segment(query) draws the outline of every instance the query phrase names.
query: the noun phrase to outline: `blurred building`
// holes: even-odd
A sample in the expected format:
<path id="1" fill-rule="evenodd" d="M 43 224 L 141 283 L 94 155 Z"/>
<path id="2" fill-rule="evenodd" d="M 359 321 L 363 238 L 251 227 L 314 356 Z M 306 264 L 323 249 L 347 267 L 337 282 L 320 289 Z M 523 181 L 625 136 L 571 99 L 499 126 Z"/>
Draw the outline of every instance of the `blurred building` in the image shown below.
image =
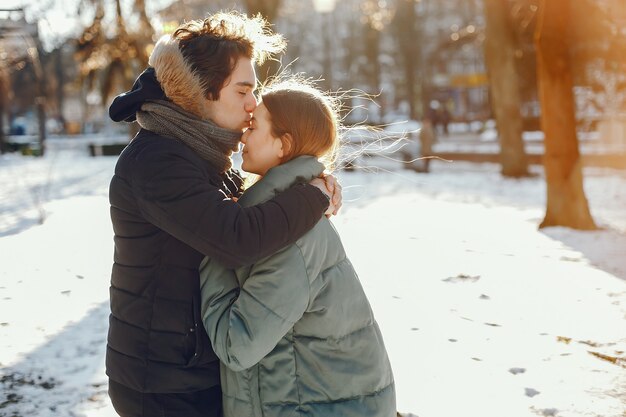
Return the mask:
<path id="1" fill-rule="evenodd" d="M 482 0 L 422 0 L 413 3 L 414 15 L 409 41 L 413 42 L 410 53 L 415 61 L 413 81 L 409 80 L 403 67 L 403 60 L 407 54 L 400 50 L 395 18 L 396 11 L 406 0 L 337 0 L 330 11 L 322 13 L 316 11 L 313 0 L 282 0 L 278 17 L 273 21 L 277 31 L 283 33 L 288 41 L 287 51 L 282 58 L 283 67 L 288 67 L 293 72 L 302 72 L 311 77 L 325 79 L 319 84 L 325 88 L 346 90 L 357 89 L 373 96 L 375 103 L 364 102 L 369 109 L 364 117 L 375 123 L 390 122 L 397 118 L 407 119 L 408 111 L 409 90 L 415 94 L 412 100 L 418 102 L 417 118 L 427 111 L 431 103 L 449 112 L 451 120 L 467 122 L 492 118 L 486 66 L 484 56 L 485 22 Z M 527 129 L 539 129 L 540 106 L 537 94 L 534 46 L 532 41 L 533 27 L 531 23 L 523 33 L 518 33 L 521 48 L 518 52 L 522 102 L 521 112 Z M 219 0 L 210 3 L 200 0 L 179 0 L 157 13 L 161 24 L 155 27 L 157 33 L 171 32 L 181 21 L 202 17 L 218 10 L 234 8 L 246 12 L 245 1 Z M 605 5 L 614 19 L 616 31 L 624 31 L 623 17 L 626 4 L 623 0 L 593 0 Z M 513 15 L 513 23 L 518 31 L 520 26 Z M 518 1 L 506 0 L 512 5 Z M 532 10 L 532 1 L 526 5 Z M 597 114 L 603 110 L 598 106 Z"/>
<path id="2" fill-rule="evenodd" d="M 392 122 L 394 117 L 407 119 L 408 109 L 406 90 L 414 90 L 425 112 L 429 103 L 434 100 L 441 108 L 445 106 L 453 118 L 459 120 L 484 120 L 490 116 L 488 86 L 483 54 L 484 22 L 481 0 L 422 0 L 414 3 L 415 12 L 412 33 L 399 33 L 394 15 L 399 11 L 400 0 L 375 1 L 369 0 L 346 0 L 336 3 L 335 9 L 327 15 L 317 14 L 308 1 L 286 0 L 277 27 L 290 41 L 284 62 L 292 63 L 292 68 L 315 77 L 324 75 L 325 54 L 330 54 L 332 62 L 332 88 L 347 90 L 355 88 L 375 96 L 376 105 L 369 106 L 368 120 L 375 122 Z M 399 36 L 413 36 L 408 42 L 413 42 L 410 54 L 414 56 L 415 64 L 413 86 L 407 85 L 407 78 L 403 68 L 404 57 L 398 48 Z M 328 31 L 332 39 L 330 51 L 323 46 L 323 37 Z"/>
<path id="3" fill-rule="evenodd" d="M 27 58 L 29 53 L 28 48 L 35 46 L 35 41 L 39 38 L 37 24 L 28 23 L 25 19 L 24 10 L 19 8 L 15 9 L 0 9 L 0 41 L 1 55 L 3 63 L 10 65 L 20 59 Z"/>
<path id="4" fill-rule="evenodd" d="M 34 105 L 37 97 L 42 96 L 41 86 L 42 70 L 39 53 L 39 37 L 37 25 L 26 21 L 23 9 L 17 8 L 15 9 L 0 9 L 0 89 L 2 93 L 0 100 L 0 127 L 9 133 L 36 134 L 38 129 L 37 117 L 34 111 Z"/>
<path id="5" fill-rule="evenodd" d="M 319 84 L 324 88 L 348 90 L 356 89 L 375 96 L 376 105 L 370 105 L 368 119 L 374 122 L 388 121 L 386 115 L 406 118 L 406 80 L 397 46 L 397 34 L 391 26 L 400 0 L 337 0 L 327 12 L 317 12 L 313 0 L 284 0 L 275 23 L 276 30 L 284 34 L 288 42 L 286 54 L 282 58 L 283 67 L 289 67 L 291 72 L 303 72 L 314 79 L 319 78 L 325 80 Z M 484 27 L 481 0 L 422 0 L 415 3 L 416 12 L 414 49 L 416 58 L 415 79 L 418 101 L 425 103 L 435 100 L 446 106 L 455 119 L 464 120 L 484 119 L 489 116 L 489 101 L 482 47 Z M 222 9 L 234 8 L 245 11 L 245 1 L 222 0 L 209 3 L 198 0 L 180 0 L 159 11 L 162 32 L 171 32 L 180 22 Z"/>
<path id="6" fill-rule="evenodd" d="M 424 98 L 426 102 L 437 101 L 451 113 L 453 120 L 468 122 L 476 120 L 484 121 L 491 116 L 487 74 L 484 57 L 484 30 L 485 24 L 481 1 L 474 0 L 460 1 L 437 1 L 431 0 L 421 2 L 420 9 L 423 25 L 423 38 L 427 39 L 422 56 L 425 61 L 424 81 L 426 85 Z"/>

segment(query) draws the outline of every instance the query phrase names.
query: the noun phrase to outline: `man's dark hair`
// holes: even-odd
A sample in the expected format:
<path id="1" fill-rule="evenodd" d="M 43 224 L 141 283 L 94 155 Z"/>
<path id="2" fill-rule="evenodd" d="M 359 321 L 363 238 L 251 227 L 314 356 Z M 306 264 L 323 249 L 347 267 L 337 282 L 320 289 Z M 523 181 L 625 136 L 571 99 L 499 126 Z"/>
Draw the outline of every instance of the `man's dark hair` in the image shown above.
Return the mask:
<path id="1" fill-rule="evenodd" d="M 179 48 L 185 60 L 201 81 L 206 97 L 213 100 L 219 99 L 219 93 L 225 82 L 232 73 L 239 58 L 245 57 L 260 65 L 272 55 L 283 51 L 286 43 L 281 35 L 273 33 L 267 21 L 260 15 L 250 18 L 243 14 L 232 11 L 218 13 L 210 16 L 203 20 L 196 20 L 184 23 L 173 33 L 172 38 L 179 40 Z"/>

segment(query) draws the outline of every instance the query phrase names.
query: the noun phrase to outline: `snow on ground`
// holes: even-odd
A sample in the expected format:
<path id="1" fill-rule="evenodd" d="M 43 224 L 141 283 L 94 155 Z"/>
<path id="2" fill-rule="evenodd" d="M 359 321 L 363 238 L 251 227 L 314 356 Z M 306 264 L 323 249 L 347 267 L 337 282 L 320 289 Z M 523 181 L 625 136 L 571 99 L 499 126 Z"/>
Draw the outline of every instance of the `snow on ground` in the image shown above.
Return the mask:
<path id="1" fill-rule="evenodd" d="M 339 174 L 344 190 L 344 209 L 333 221 L 360 276 L 382 329 L 396 378 L 399 410 L 422 417 L 473 416 L 590 416 L 623 417 L 626 410 L 626 256 L 626 172 L 595 168 L 585 170 L 585 187 L 594 218 L 605 230 L 583 233 L 558 227 L 537 231 L 545 202 L 545 187 L 540 167 L 534 167 L 537 177 L 515 180 L 501 178 L 497 165 L 435 162 L 429 175 L 400 169 L 398 161 L 368 159 L 360 162 L 369 168 Z M 108 285 L 112 256 L 112 232 L 108 216 L 107 187 L 115 162 L 115 157 L 88 158 L 85 139 L 50 139 L 50 152 L 43 160 L 11 155 L 0 156 L 0 322 L 0 416 L 66 416 L 111 417 L 115 415 L 109 403 L 103 366 L 108 314 Z"/>

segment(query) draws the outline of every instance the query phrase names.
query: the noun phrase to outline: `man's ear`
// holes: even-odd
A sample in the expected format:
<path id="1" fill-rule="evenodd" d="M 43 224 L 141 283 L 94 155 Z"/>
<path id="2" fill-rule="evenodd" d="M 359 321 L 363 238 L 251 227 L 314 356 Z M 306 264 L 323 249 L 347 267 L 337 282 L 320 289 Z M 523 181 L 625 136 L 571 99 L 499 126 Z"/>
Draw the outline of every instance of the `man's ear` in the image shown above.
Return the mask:
<path id="1" fill-rule="evenodd" d="M 285 133 L 280 137 L 281 143 L 282 145 L 279 153 L 279 157 L 282 158 L 290 154 L 293 147 L 293 138 L 291 134 L 289 133 Z"/>

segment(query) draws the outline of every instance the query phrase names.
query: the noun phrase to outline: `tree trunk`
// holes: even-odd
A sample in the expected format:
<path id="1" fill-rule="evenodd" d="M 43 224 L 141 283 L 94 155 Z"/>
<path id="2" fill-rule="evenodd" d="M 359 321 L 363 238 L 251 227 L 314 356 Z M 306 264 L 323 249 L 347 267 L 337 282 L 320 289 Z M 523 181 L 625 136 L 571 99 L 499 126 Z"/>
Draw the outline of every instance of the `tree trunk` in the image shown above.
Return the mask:
<path id="1" fill-rule="evenodd" d="M 41 95 L 36 98 L 36 106 L 38 125 L 39 151 L 39 156 L 44 156 L 45 152 L 46 142 L 46 109 L 45 111 L 46 100 L 45 95 Z M 39 86 L 40 92 L 43 88 L 43 86 Z M 43 81 L 38 81 L 42 84 L 43 84 Z"/>
<path id="2" fill-rule="evenodd" d="M 328 12 L 322 13 L 321 17 L 323 21 L 323 51 L 324 55 L 323 60 L 323 76 L 325 89 L 330 92 L 333 88 L 332 50 L 333 46 L 331 41 L 332 31 L 332 14 Z"/>
<path id="3" fill-rule="evenodd" d="M 563 226 L 576 229 L 589 230 L 597 228 L 591 216 L 583 187 L 582 165 L 575 126 L 575 111 L 573 91 L 573 82 L 570 63 L 568 39 L 568 28 L 574 23 L 570 21 L 571 0 L 556 2 L 552 0 L 541 0 L 535 39 L 537 54 L 538 81 L 541 106 L 541 123 L 545 138 L 545 149 L 544 162 L 547 184 L 547 202 L 546 215 L 539 228 L 554 226 Z"/>
<path id="4" fill-rule="evenodd" d="M 380 84 L 381 75 L 380 54 L 380 44 L 381 36 L 380 31 L 375 28 L 369 20 L 363 25 L 364 35 L 365 56 L 367 60 L 367 65 L 365 68 L 366 81 L 370 88 L 369 94 L 377 95 L 381 93 Z M 376 123 L 381 123 L 383 117 L 385 112 L 385 104 L 381 96 L 377 101 L 379 105 L 379 120 L 375 120 Z"/>
<path id="5" fill-rule="evenodd" d="M 38 124 L 39 152 L 39 156 L 44 156 L 45 153 L 46 141 L 46 74 L 43 68 L 42 60 L 43 54 L 43 50 L 39 38 L 36 38 L 36 45 L 37 51 L 36 55 L 31 57 L 35 72 L 37 87 L 37 95 L 35 99 L 35 104 L 37 116 Z"/>
<path id="6" fill-rule="evenodd" d="M 0 67 L 0 154 L 4 154 L 6 151 L 6 141 L 4 121 L 5 121 L 5 114 L 7 107 L 6 105 L 9 99 L 9 94 L 11 86 L 9 77 L 8 72 L 5 68 Z"/>
<path id="7" fill-rule="evenodd" d="M 527 161 L 522 136 L 523 128 L 522 119 L 520 111 L 521 103 L 519 87 L 520 81 L 516 66 L 515 53 L 517 46 L 511 20 L 509 16 L 508 3 L 502 0 L 486 0 L 484 5 L 486 21 L 485 56 L 488 70 L 492 104 L 495 116 L 500 145 L 500 156 L 502 168 L 502 175 L 510 177 L 521 177 L 529 175 Z"/>
<path id="8" fill-rule="evenodd" d="M 0 154 L 4 154 L 6 150 L 6 142 L 4 128 L 4 120 L 5 106 L 3 102 L 2 98 L 0 98 Z"/>
<path id="9" fill-rule="evenodd" d="M 260 13 L 269 23 L 274 23 L 278 15 L 278 12 L 281 4 L 281 0 L 246 0 L 245 3 L 248 15 L 252 16 Z M 257 77 L 261 83 L 265 82 L 268 79 L 277 74 L 280 69 L 280 63 L 274 59 L 268 59 L 258 68 Z"/>
<path id="10" fill-rule="evenodd" d="M 416 22 L 418 18 L 415 8 L 415 0 L 401 0 L 398 4 L 394 25 L 399 48 L 404 65 L 405 89 L 410 110 L 410 119 L 418 119 L 418 106 L 416 96 L 416 71 L 420 56 L 422 40 L 416 29 Z"/>
<path id="11" fill-rule="evenodd" d="M 245 3 L 248 14 L 251 16 L 255 15 L 259 13 L 270 23 L 274 22 L 278 15 L 278 11 L 281 4 L 281 0 L 246 0 Z"/>
<path id="12" fill-rule="evenodd" d="M 66 130 L 66 125 L 63 111 L 64 107 L 65 92 L 64 88 L 66 80 L 65 79 L 65 73 L 63 65 L 63 47 L 59 47 L 55 52 L 54 58 L 54 70 L 57 82 L 56 96 L 59 120 L 62 122 L 62 131 L 65 132 Z"/>

